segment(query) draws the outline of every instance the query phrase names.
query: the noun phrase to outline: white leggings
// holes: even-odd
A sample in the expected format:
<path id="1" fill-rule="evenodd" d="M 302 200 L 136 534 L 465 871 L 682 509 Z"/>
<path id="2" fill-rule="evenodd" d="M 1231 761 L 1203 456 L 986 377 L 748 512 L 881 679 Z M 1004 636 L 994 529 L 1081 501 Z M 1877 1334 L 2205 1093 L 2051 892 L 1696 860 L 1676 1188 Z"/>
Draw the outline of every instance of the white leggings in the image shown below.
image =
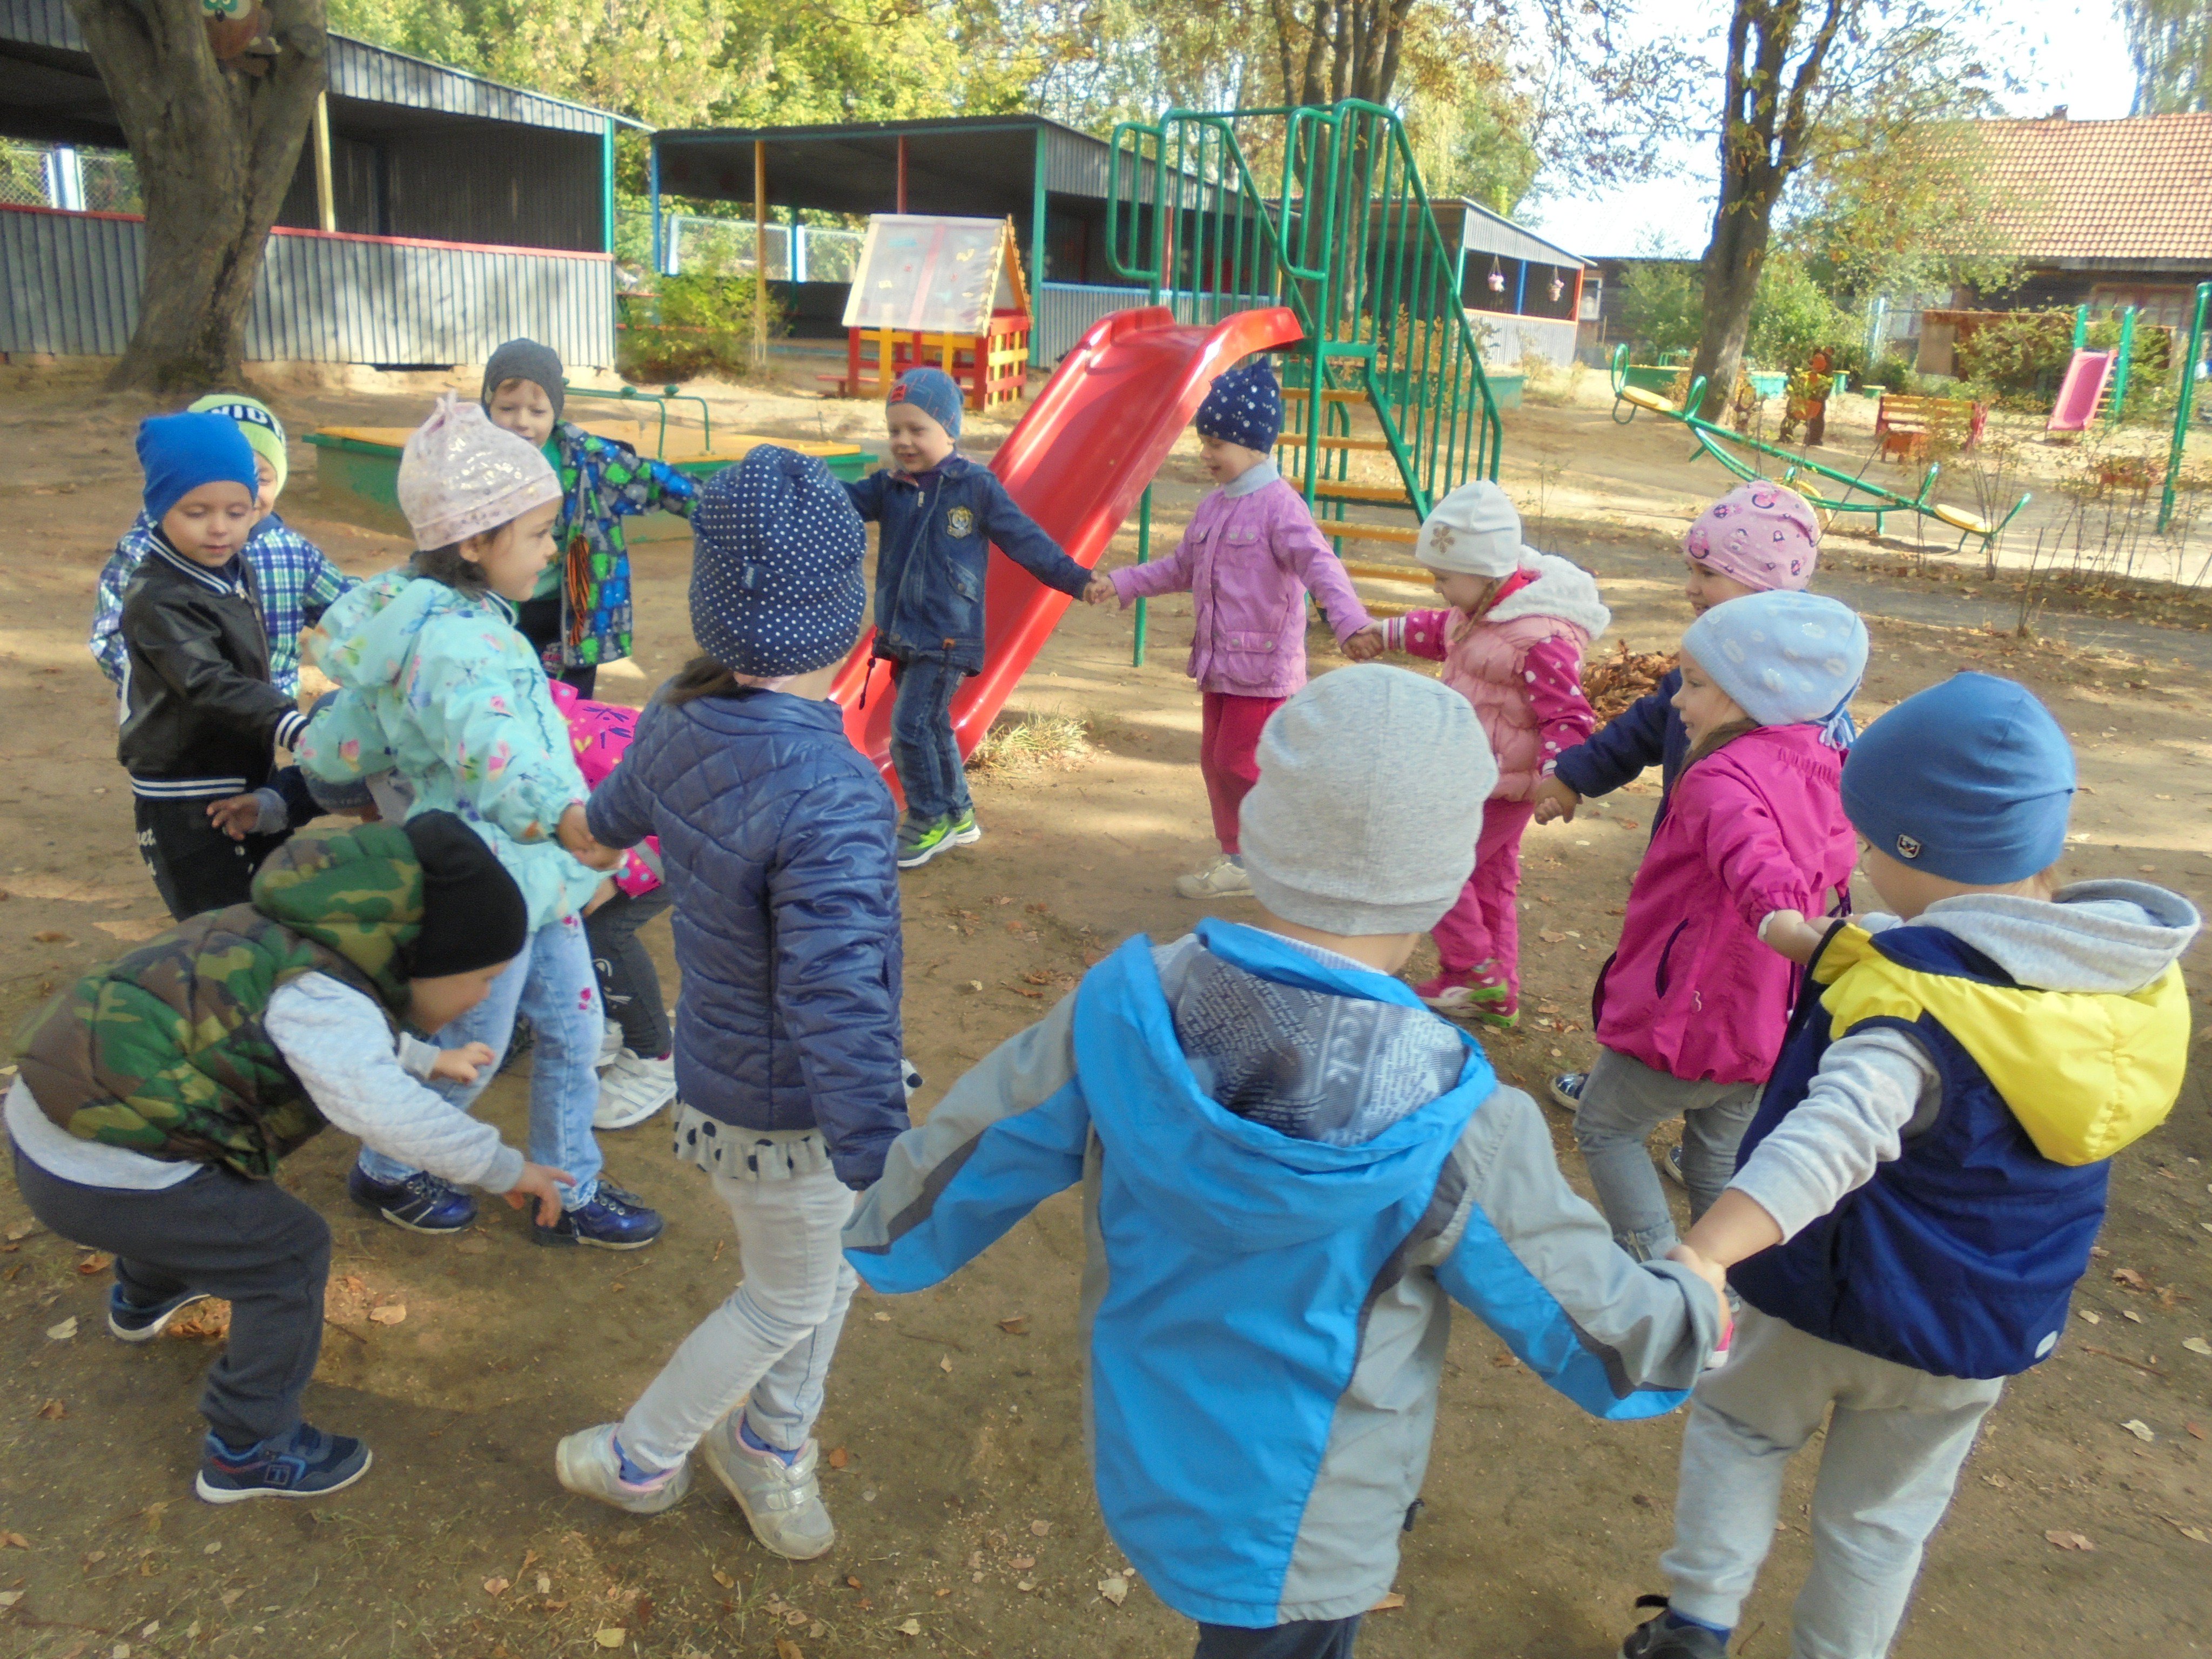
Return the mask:
<path id="1" fill-rule="evenodd" d="M 841 1237 L 856 1197 L 834 1175 L 817 1132 L 740 1132 L 754 1155 L 726 1158 L 722 1170 L 709 1176 L 738 1229 L 742 1281 L 732 1294 L 693 1330 L 630 1409 L 617 1431 L 625 1453 L 649 1468 L 666 1468 L 683 1462 L 700 1439 L 741 1401 L 746 1401 L 746 1422 L 758 1438 L 784 1451 L 803 1449 L 823 1406 L 824 1382 L 858 1279 L 843 1257 Z"/>

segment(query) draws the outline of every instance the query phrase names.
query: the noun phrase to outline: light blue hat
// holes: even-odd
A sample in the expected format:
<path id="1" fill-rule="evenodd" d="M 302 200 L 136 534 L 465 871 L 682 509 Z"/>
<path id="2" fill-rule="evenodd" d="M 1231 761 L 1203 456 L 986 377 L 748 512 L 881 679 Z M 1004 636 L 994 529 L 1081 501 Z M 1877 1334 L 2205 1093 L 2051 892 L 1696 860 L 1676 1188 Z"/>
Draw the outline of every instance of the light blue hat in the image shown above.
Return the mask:
<path id="1" fill-rule="evenodd" d="M 1821 723 L 1832 746 L 1843 747 L 1850 738 L 1847 704 L 1863 678 L 1869 638 L 1856 613 L 1832 598 L 1800 592 L 1772 591 L 1753 593 L 1716 605 L 1698 619 L 1683 635 L 1682 647 L 1751 719 L 1761 726 Z"/>

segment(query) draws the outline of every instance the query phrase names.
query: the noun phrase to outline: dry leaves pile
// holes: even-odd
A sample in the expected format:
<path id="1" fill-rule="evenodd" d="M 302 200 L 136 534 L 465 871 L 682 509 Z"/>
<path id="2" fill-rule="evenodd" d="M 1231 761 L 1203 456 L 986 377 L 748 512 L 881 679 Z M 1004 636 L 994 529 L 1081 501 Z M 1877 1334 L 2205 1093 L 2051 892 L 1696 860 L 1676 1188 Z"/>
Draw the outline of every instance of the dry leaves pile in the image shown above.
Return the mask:
<path id="1" fill-rule="evenodd" d="M 1629 650 L 1625 641 L 1619 641 L 1611 654 L 1602 654 L 1584 666 L 1582 687 L 1601 723 L 1612 720 L 1641 697 L 1652 692 L 1662 678 L 1676 666 L 1676 658 L 1672 653 L 1636 653 Z"/>

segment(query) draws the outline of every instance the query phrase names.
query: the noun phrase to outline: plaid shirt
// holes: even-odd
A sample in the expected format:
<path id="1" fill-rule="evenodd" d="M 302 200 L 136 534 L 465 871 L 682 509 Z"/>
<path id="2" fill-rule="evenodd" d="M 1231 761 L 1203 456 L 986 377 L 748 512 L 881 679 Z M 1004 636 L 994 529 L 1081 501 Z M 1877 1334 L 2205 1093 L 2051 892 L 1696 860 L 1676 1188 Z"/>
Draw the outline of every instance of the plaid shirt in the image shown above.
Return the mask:
<path id="1" fill-rule="evenodd" d="M 242 550 L 253 572 L 269 639 L 271 682 L 289 696 L 298 695 L 300 636 L 341 595 L 358 583 L 338 570 L 318 548 L 271 513 L 255 526 Z M 152 546 L 156 526 L 143 512 L 119 542 L 97 580 L 95 614 L 87 646 L 105 673 L 120 689 L 125 673 L 127 650 L 120 629 L 125 587 Z"/>

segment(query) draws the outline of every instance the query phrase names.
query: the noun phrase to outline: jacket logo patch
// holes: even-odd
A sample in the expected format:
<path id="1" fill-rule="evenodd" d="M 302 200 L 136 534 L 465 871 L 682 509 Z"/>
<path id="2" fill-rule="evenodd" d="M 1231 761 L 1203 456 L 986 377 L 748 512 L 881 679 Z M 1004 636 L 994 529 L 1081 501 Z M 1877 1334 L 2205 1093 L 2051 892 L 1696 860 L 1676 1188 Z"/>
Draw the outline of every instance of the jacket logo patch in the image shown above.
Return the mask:
<path id="1" fill-rule="evenodd" d="M 947 512 L 945 522 L 948 534 L 955 538 L 966 538 L 973 533 L 975 523 L 975 514 L 972 510 L 965 507 L 955 507 Z"/>
<path id="2" fill-rule="evenodd" d="M 1896 838 L 1896 851 L 1900 858 L 1909 860 L 1917 859 L 1923 849 L 1923 843 L 1918 839 L 1909 835 L 1900 833 Z"/>

